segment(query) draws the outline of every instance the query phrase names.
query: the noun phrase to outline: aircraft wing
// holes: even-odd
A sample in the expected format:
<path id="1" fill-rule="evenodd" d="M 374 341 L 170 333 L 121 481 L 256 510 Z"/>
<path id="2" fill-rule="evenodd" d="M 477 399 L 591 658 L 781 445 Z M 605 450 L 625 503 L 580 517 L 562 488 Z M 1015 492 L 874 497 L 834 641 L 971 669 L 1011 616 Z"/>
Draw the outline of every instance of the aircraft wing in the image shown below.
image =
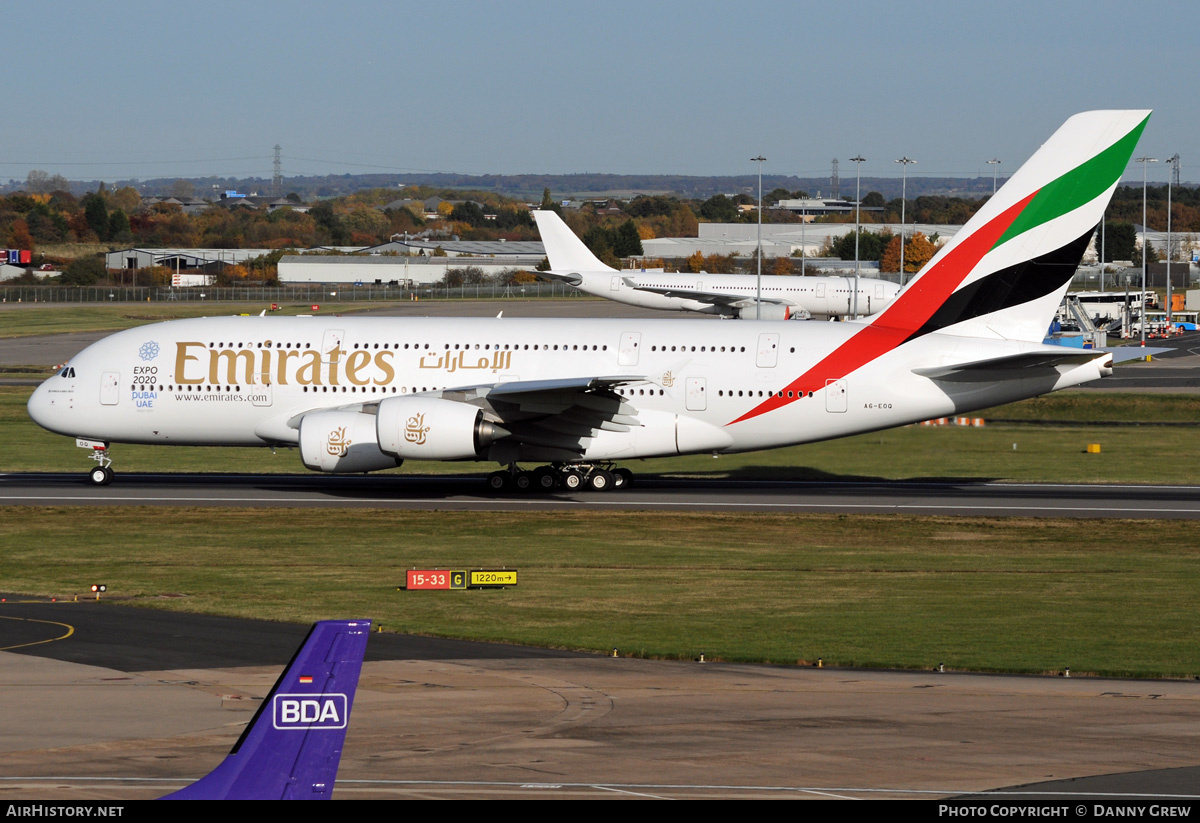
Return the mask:
<path id="1" fill-rule="evenodd" d="M 510 434 L 504 439 L 514 445 L 524 444 L 562 451 L 562 459 L 577 459 L 589 441 L 601 431 L 624 432 L 643 425 L 638 418 L 638 408 L 613 390 L 620 386 L 654 384 L 648 377 L 637 375 L 613 375 L 512 382 L 448 389 L 440 392 L 440 398 L 482 407 L 487 415 Z"/>
<path id="2" fill-rule="evenodd" d="M 664 296 L 692 300 L 708 304 L 736 308 L 745 308 L 754 306 L 756 302 L 756 295 L 752 292 L 741 294 L 717 294 L 690 289 L 652 286 L 639 284 L 631 278 L 627 277 L 622 281 L 631 288 Z M 773 304 L 787 306 L 796 306 L 795 301 L 767 296 L 763 296 L 761 303 L 766 304 Z"/>
<path id="3" fill-rule="evenodd" d="M 1061 352 L 1045 351 L 1025 352 L 977 361 L 950 365 L 914 369 L 913 373 L 936 380 L 951 382 L 970 382 L 993 381 L 997 379 L 1014 379 L 1020 377 L 1021 373 L 1050 369 L 1058 365 L 1076 365 L 1105 357 L 1112 357 L 1108 352 L 1093 350 L 1065 350 Z"/>

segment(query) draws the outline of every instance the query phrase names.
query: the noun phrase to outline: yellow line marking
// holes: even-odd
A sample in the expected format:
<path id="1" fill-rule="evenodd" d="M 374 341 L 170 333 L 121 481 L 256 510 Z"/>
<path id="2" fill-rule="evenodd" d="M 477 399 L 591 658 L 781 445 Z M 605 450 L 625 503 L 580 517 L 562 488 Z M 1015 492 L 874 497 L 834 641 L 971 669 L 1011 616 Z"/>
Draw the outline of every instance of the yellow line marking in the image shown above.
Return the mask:
<path id="1" fill-rule="evenodd" d="M 68 631 L 61 636 L 33 642 L 3 647 L 0 647 L 0 651 L 5 651 L 27 647 L 66 639 L 73 635 L 75 628 L 68 624 L 51 621 L 22 618 L 16 617 L 0 616 L 0 619 L 15 620 L 23 622 L 31 622 L 63 627 Z"/>

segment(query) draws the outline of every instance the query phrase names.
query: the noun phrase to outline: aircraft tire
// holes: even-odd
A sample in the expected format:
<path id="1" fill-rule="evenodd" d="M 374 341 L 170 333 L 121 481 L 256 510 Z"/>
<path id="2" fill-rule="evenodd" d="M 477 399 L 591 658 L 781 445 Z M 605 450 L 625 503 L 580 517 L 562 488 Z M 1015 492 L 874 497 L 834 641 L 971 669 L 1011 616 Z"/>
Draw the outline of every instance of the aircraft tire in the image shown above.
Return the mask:
<path id="1" fill-rule="evenodd" d="M 113 476 L 112 470 L 106 467 L 96 466 L 89 474 L 89 478 L 93 485 L 103 486 L 111 483 Z"/>
<path id="2" fill-rule="evenodd" d="M 633 472 L 628 469 L 621 467 L 612 471 L 614 482 L 613 489 L 628 489 L 633 485 L 634 479 Z"/>
<path id="3" fill-rule="evenodd" d="M 601 469 L 595 469 L 588 477 L 588 487 L 593 491 L 602 492 L 611 490 L 615 485 L 615 481 L 613 475 L 608 471 Z"/>
<path id="4" fill-rule="evenodd" d="M 583 474 L 576 470 L 568 470 L 562 476 L 561 481 L 564 488 L 570 491 L 579 490 L 584 484 L 584 478 Z"/>
<path id="5" fill-rule="evenodd" d="M 536 490 L 544 492 L 549 492 L 554 490 L 558 484 L 558 474 L 554 469 L 548 466 L 541 466 L 532 473 L 533 485 Z"/>
<path id="6" fill-rule="evenodd" d="M 513 486 L 519 493 L 526 493 L 532 490 L 534 487 L 533 479 L 529 473 L 525 472 L 518 472 L 512 479 Z"/>
<path id="7" fill-rule="evenodd" d="M 508 472 L 504 471 L 497 471 L 490 474 L 487 479 L 488 488 L 495 492 L 501 492 L 506 491 L 509 487 L 511 478 Z"/>

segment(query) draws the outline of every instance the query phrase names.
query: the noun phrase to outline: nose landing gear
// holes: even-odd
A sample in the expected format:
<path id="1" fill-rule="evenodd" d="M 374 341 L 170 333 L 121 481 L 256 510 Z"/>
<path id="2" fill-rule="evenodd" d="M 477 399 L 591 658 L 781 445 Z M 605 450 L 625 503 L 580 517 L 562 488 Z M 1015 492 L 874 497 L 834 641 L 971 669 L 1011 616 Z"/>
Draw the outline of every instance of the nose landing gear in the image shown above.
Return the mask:
<path id="1" fill-rule="evenodd" d="M 104 442 L 77 439 L 76 446 L 91 449 L 90 459 L 94 460 L 97 464 L 89 473 L 89 478 L 92 484 L 101 486 L 111 484 L 115 473 L 111 468 L 112 459 L 108 457 L 107 449 L 108 444 Z"/>

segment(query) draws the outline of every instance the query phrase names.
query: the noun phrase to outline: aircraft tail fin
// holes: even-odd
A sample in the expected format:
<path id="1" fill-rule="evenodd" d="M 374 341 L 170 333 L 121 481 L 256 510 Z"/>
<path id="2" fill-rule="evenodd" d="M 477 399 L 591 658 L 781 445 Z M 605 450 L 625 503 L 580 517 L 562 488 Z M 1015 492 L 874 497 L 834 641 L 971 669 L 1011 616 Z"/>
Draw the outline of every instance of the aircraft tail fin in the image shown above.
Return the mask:
<path id="1" fill-rule="evenodd" d="M 325 621 L 315 624 L 307 637 L 228 756 L 207 777 L 163 799 L 330 799 L 343 747 L 348 720 L 361 669 L 371 622 L 367 620 Z"/>
<path id="2" fill-rule="evenodd" d="M 1069 118 L 930 261 L 871 325 L 899 333 L 906 339 L 937 331 L 988 338 L 1040 341 L 1129 162 L 1150 114 L 1148 110 L 1089 111 Z"/>
<path id="3" fill-rule="evenodd" d="M 557 273 L 588 272 L 609 272 L 615 270 L 600 261 L 574 233 L 556 212 L 549 210 L 534 210 L 532 213 L 537 224 L 547 256 L 551 270 Z"/>

